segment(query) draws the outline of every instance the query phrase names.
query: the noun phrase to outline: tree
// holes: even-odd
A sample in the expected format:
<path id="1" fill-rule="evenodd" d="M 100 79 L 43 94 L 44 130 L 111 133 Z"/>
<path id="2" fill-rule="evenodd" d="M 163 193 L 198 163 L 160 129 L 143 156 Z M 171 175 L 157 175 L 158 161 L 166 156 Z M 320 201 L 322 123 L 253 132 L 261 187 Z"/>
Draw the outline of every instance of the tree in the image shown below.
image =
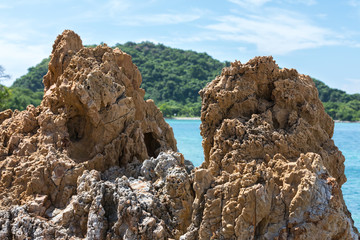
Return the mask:
<path id="1" fill-rule="evenodd" d="M 0 111 L 5 110 L 3 109 L 7 99 L 10 97 L 10 93 L 9 89 L 5 86 L 0 84 Z M 0 82 L 5 79 L 9 79 L 10 77 L 9 75 L 5 74 L 5 70 L 0 64 Z"/>
<path id="2" fill-rule="evenodd" d="M 43 92 L 44 86 L 42 80 L 44 76 L 47 72 L 48 70 L 48 66 L 50 59 L 51 58 L 44 58 L 40 63 L 33 67 L 28 68 L 28 73 L 15 80 L 15 81 L 12 86 L 13 87 L 30 89 L 34 92 L 40 91 Z"/>
<path id="3" fill-rule="evenodd" d="M 3 72 L 5 72 L 5 70 L 0 64 L 0 80 L 6 79 L 10 78 L 10 75 L 7 75 Z"/>

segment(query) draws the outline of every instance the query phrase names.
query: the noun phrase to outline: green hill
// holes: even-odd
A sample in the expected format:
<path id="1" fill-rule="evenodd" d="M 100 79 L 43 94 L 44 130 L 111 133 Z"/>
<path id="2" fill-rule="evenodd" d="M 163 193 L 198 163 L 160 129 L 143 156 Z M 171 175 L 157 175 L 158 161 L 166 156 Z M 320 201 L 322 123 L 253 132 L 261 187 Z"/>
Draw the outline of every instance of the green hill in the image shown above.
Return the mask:
<path id="1" fill-rule="evenodd" d="M 200 116 L 201 100 L 198 92 L 209 82 L 222 72 L 220 71 L 226 64 L 210 57 L 207 53 L 200 53 L 167 47 L 162 44 L 154 44 L 150 42 L 145 42 L 138 44 L 129 42 L 124 44 L 118 44 L 114 45 L 132 56 L 133 62 L 138 66 L 143 78 L 142 86 L 146 91 L 145 99 L 149 98 L 153 99 L 165 116 L 175 116 L 173 114 L 185 116 Z"/>
<path id="2" fill-rule="evenodd" d="M 204 53 L 200 53 L 167 47 L 162 44 L 154 44 L 150 42 L 143 42 L 138 44 L 132 42 L 114 45 L 132 56 L 132 60 L 138 66 L 143 78 L 142 86 L 146 91 L 145 99 L 152 98 L 166 117 L 177 116 L 200 116 L 201 101 L 198 91 L 219 74 L 224 66 L 229 65 L 229 62 L 221 62 Z M 5 104 L 3 108 L 20 109 L 25 109 L 28 104 L 38 105 L 42 99 L 43 90 L 42 77 L 46 74 L 49 58 L 47 58 L 34 67 L 29 68 L 27 74 L 16 80 L 10 89 L 12 93 L 10 98 Z M 360 94 L 347 94 L 343 91 L 336 89 L 332 89 L 319 80 L 313 79 L 319 91 L 319 95 L 323 103 L 328 114 L 336 120 L 356 121 L 360 121 Z M 90 47 L 94 47 L 97 45 L 91 45 Z"/>
<path id="3" fill-rule="evenodd" d="M 318 90 L 320 99 L 322 101 L 326 111 L 332 118 L 336 120 L 351 121 L 360 121 L 360 94 L 348 94 L 344 91 L 336 89 L 331 88 L 322 82 L 316 79 L 313 79 Z"/>
<path id="4" fill-rule="evenodd" d="M 27 74 L 22 76 L 15 81 L 12 86 L 14 88 L 24 88 L 32 90 L 34 92 L 40 91 L 42 92 L 44 88 L 42 81 L 43 76 L 47 73 L 48 69 L 48 65 L 50 60 L 50 58 L 45 58 L 47 59 L 44 59 L 38 64 L 34 67 L 30 67 Z M 41 81 L 38 80 L 40 79 Z"/>
<path id="5" fill-rule="evenodd" d="M 34 67 L 30 67 L 27 74 L 23 75 L 14 82 L 10 89 L 11 93 L 10 98 L 8 98 L 4 105 L 0 110 L 9 108 L 22 110 L 26 108 L 26 106 L 32 104 L 36 106 L 39 105 L 42 99 L 44 86 L 42 82 L 42 77 L 46 74 L 48 69 L 48 64 L 51 58 L 44 59 L 38 64 Z"/>

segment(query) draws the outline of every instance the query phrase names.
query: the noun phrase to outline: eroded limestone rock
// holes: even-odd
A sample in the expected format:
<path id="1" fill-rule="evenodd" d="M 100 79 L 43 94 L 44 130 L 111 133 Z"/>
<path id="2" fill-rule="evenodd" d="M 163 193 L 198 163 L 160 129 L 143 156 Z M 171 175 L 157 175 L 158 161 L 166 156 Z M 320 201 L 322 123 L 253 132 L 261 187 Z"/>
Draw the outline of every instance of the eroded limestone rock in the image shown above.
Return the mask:
<path id="1" fill-rule="evenodd" d="M 23 112 L 8 110 L 0 114 L 0 206 L 8 206 L 16 204 L 21 205 L 35 200 L 42 196 L 48 196 L 43 202 L 45 209 L 50 205 L 56 207 L 65 207 L 77 190 L 77 179 L 86 170 L 104 171 L 114 166 L 124 167 L 131 162 L 141 162 L 152 157 L 157 157 L 161 151 L 176 150 L 176 143 L 172 130 L 163 118 L 161 113 L 152 100 L 144 101 L 145 90 L 139 88 L 141 81 L 141 76 L 139 70 L 132 62 L 130 56 L 118 49 L 112 49 L 106 46 L 99 46 L 95 48 L 83 48 L 80 37 L 72 31 L 67 30 L 55 40 L 48 72 L 44 78 L 45 92 L 43 101 L 39 107 L 30 106 Z M 38 214 L 43 215 L 43 209 L 33 209 Z"/>
<path id="2" fill-rule="evenodd" d="M 324 110 L 313 82 L 308 76 L 300 75 L 293 69 L 279 69 L 271 57 L 257 57 L 244 64 L 236 62 L 201 91 L 203 100 L 201 131 L 206 162 L 196 169 L 178 153 L 172 131 L 152 101 L 143 101 L 144 90 L 140 89 L 141 75 L 129 56 L 120 50 L 103 46 L 84 48 L 78 35 L 67 30 L 55 40 L 48 73 L 44 78 L 45 92 L 44 99 L 39 107 L 30 106 L 23 112 L 8 110 L 0 113 L 0 239 L 358 239 L 359 235 L 342 197 L 341 186 L 346 180 L 344 173 L 344 157 L 331 140 L 334 124 Z"/>
<path id="3" fill-rule="evenodd" d="M 43 217 L 31 210 L 33 206 L 29 203 L 22 206 L 13 206 L 5 210 L 0 211 L 0 239 L 84 239 L 158 239 L 179 238 L 190 224 L 194 196 L 189 175 L 185 168 L 183 155 L 171 151 L 160 153 L 156 159 L 153 158 L 124 167 L 114 166 L 103 172 L 95 170 L 85 170 L 77 180 L 77 186 L 76 195 L 73 195 L 65 208 L 49 207 Z M 127 175 L 132 172 L 132 168 L 138 170 L 136 178 Z"/>
<path id="4" fill-rule="evenodd" d="M 203 99 L 201 132 L 206 161 L 194 173 L 194 189 L 196 193 L 192 224 L 182 239 L 358 239 L 358 234 L 342 197 L 341 186 L 346 180 L 344 173 L 344 158 L 331 139 L 333 133 L 334 123 L 325 112 L 314 84 L 310 77 L 298 74 L 294 69 L 279 69 L 271 57 L 257 57 L 244 64 L 235 61 L 230 67 L 223 69 L 222 74 L 203 89 L 200 93 Z"/>

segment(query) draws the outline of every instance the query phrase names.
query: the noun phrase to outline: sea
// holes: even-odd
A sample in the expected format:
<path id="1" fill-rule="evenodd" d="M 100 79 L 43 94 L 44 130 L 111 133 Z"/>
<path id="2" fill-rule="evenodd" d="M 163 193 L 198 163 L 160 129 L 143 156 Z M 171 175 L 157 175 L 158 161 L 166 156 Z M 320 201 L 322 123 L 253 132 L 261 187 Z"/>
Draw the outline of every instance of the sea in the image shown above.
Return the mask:
<path id="1" fill-rule="evenodd" d="M 345 157 L 345 174 L 347 178 L 347 182 L 342 187 L 343 196 L 347 206 L 352 215 L 352 217 L 355 222 L 355 226 L 360 230 L 360 123 L 348 123 L 336 122 L 335 126 L 333 139 L 336 145 L 342 152 Z M 199 166 L 204 160 L 204 156 L 201 141 L 202 143 L 202 138 L 200 135 L 200 120 L 182 120 L 168 119 L 166 120 L 173 129 L 175 137 L 177 141 L 178 151 L 182 153 L 186 159 L 192 161 L 195 166 Z"/>

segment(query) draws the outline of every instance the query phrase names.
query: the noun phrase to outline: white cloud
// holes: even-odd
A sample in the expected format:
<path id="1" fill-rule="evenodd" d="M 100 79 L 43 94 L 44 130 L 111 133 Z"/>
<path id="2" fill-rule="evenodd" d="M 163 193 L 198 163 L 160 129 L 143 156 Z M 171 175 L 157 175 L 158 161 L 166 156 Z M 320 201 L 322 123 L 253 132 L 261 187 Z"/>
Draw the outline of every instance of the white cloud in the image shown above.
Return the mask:
<path id="1" fill-rule="evenodd" d="M 353 7 L 357 7 L 360 6 L 360 1 L 358 0 L 349 0 L 348 2 L 348 6 L 349 5 Z"/>
<path id="2" fill-rule="evenodd" d="M 263 54 L 285 54 L 297 50 L 339 44 L 339 41 L 335 33 L 327 29 L 316 26 L 312 22 L 307 21 L 305 17 L 296 13 L 277 9 L 270 9 L 272 10 L 256 15 L 237 16 L 231 15 L 220 18 L 218 23 L 209 25 L 205 28 L 215 31 L 219 38 L 223 40 L 254 44 L 256 45 L 258 50 Z"/>
<path id="3" fill-rule="evenodd" d="M 81 2 L 85 2 L 86 7 L 82 7 L 81 11 L 80 11 L 75 15 L 71 17 L 72 21 L 83 20 L 81 21 L 92 22 L 103 21 L 104 19 L 108 19 L 107 21 L 111 21 L 109 19 L 117 19 L 128 15 L 132 7 L 136 7 L 131 0 L 108 0 L 104 1 L 90 0 L 81 0 L 83 1 L 76 2 L 75 5 L 79 6 L 85 5 Z"/>
<path id="4" fill-rule="evenodd" d="M 11 8 L 11 6 L 4 4 L 0 4 L 0 9 L 7 9 Z"/>
<path id="5" fill-rule="evenodd" d="M 175 9 L 164 11 L 160 7 L 156 13 L 147 10 L 144 15 L 141 12 L 148 7 L 151 8 L 159 0 L 151 0 L 141 3 L 141 10 L 137 9 L 139 7 L 133 1 L 127 0 L 110 0 L 103 4 L 102 2 L 90 0 L 87 0 L 91 6 L 90 10 L 84 11 L 76 16 L 74 19 L 80 19 L 84 21 L 90 21 L 94 22 L 103 21 L 111 21 L 114 25 L 127 26 L 152 26 L 169 25 L 190 22 L 198 19 L 206 14 L 206 10 L 198 9 L 190 9 L 186 12 L 180 12 Z"/>
<path id="6" fill-rule="evenodd" d="M 268 2 L 272 1 L 270 0 L 228 0 L 228 1 L 236 4 L 242 7 L 259 7 L 267 3 Z"/>
<path id="7" fill-rule="evenodd" d="M 48 57 L 51 50 L 51 45 L 35 45 L 29 46 L 22 44 L 18 44 L 10 43 L 6 41 L 0 40 L 0 63 L 5 69 L 5 73 L 11 75 L 11 79 L 5 80 L 1 83 L 9 87 L 15 79 L 21 76 L 26 73 L 28 68 L 37 64 L 44 58 Z"/>
<path id="8" fill-rule="evenodd" d="M 126 0 L 111 0 L 105 5 L 108 7 L 112 8 L 112 9 L 120 11 L 125 10 L 129 8 L 131 6 L 130 1 Z"/>
<path id="9" fill-rule="evenodd" d="M 18 20 L 10 19 L 5 23 L 0 24 L 0 32 L 2 33 L 0 36 L 0 64 L 5 68 L 5 72 L 11 76 L 11 78 L 3 81 L 2 83 L 8 86 L 17 78 L 26 73 L 28 68 L 40 62 L 44 58 L 48 57 L 51 51 L 51 42 L 47 42 L 44 33 L 37 31 L 32 28 L 33 22 L 28 20 Z M 34 36 L 36 36 L 37 40 L 34 40 Z"/>
<path id="10" fill-rule="evenodd" d="M 324 13 L 318 13 L 320 14 L 316 14 L 316 17 L 320 19 L 327 19 L 328 15 Z"/>
<path id="11" fill-rule="evenodd" d="M 171 45 L 185 44 L 197 42 L 211 41 L 215 41 L 219 39 L 218 37 L 209 32 L 199 32 L 194 35 L 185 36 L 171 36 L 164 39 L 164 42 L 166 42 L 166 44 Z"/>
<path id="12" fill-rule="evenodd" d="M 202 13 L 201 11 L 196 11 L 192 13 L 166 13 L 147 15 L 137 15 L 127 16 L 123 18 L 119 18 L 118 24 L 121 25 L 133 26 L 150 25 L 167 25 L 176 24 L 195 21 L 201 17 Z"/>
<path id="13" fill-rule="evenodd" d="M 106 4 L 105 5 L 105 9 L 106 9 L 111 13 L 109 14 L 113 17 L 120 13 L 125 11 L 131 7 L 130 1 L 126 0 L 111 0 Z"/>
<path id="14" fill-rule="evenodd" d="M 360 93 L 360 78 L 349 78 L 344 80 L 344 84 L 341 86 L 341 90 L 342 89 L 348 93 L 352 94 L 356 93 Z"/>
<path id="15" fill-rule="evenodd" d="M 243 8 L 247 8 L 248 9 L 261 7 L 266 4 L 273 1 L 274 0 L 228 0 L 228 1 L 238 5 Z M 281 4 L 285 2 L 285 3 L 298 4 L 304 4 L 310 6 L 317 4 L 317 1 L 315 0 L 277 0 L 276 3 Z M 349 0 L 352 1 L 358 1 L 356 0 Z"/>
<path id="16" fill-rule="evenodd" d="M 247 48 L 245 47 L 238 47 L 237 50 L 238 48 L 239 52 L 246 52 L 247 50 Z"/>
<path id="17" fill-rule="evenodd" d="M 317 1 L 315 0 L 286 0 L 290 3 L 295 3 L 304 4 L 310 6 L 317 4 Z"/>

